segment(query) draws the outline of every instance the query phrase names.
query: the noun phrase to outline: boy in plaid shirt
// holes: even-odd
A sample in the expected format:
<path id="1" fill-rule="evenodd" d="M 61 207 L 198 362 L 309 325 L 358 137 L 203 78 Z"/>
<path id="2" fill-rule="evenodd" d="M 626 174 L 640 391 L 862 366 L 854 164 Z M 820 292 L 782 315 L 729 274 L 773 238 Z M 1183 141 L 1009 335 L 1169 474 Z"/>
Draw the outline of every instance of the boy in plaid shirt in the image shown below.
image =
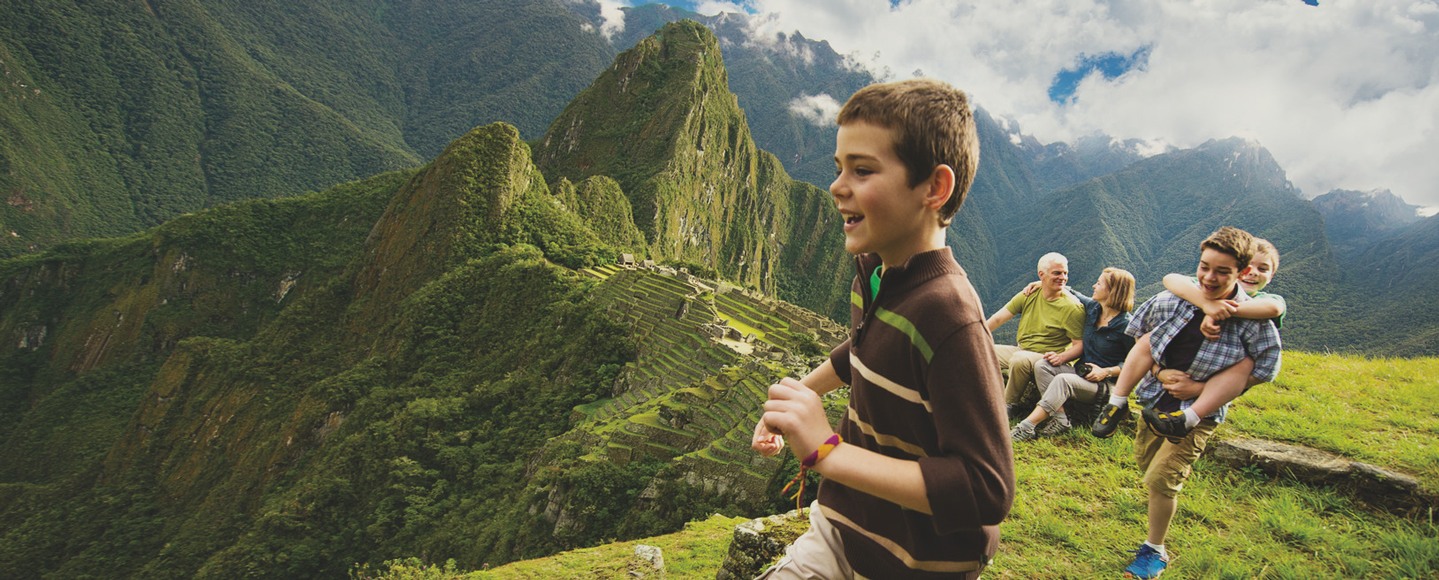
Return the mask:
<path id="1" fill-rule="evenodd" d="M 1218 340 L 1207 340 L 1200 328 L 1205 315 L 1201 309 L 1167 291 L 1156 295 L 1137 309 L 1126 333 L 1137 338 L 1149 333 L 1151 351 L 1160 368 L 1181 370 L 1200 382 L 1248 358 L 1254 361 L 1253 378 L 1265 383 L 1276 378 L 1281 366 L 1281 348 L 1278 332 L 1268 320 L 1230 319 L 1222 328 Z M 1136 558 L 1125 571 L 1126 577 L 1153 578 L 1161 574 L 1170 560 L 1163 544 L 1177 507 L 1177 495 L 1218 424 L 1224 421 L 1228 404 L 1203 419 L 1183 437 L 1166 437 L 1143 425 L 1136 429 L 1135 456 L 1149 493 L 1147 541 L 1136 550 Z M 1238 287 L 1238 280 L 1247 273 L 1257 248 L 1255 238 L 1243 230 L 1225 226 L 1201 242 L 1201 254 L 1195 277 L 1208 299 L 1242 302 L 1251 299 Z M 1169 393 L 1151 369 L 1125 367 L 1115 388 L 1133 388 L 1142 407 L 1157 413 L 1172 413 L 1187 408 L 1193 401 L 1180 399 Z"/>

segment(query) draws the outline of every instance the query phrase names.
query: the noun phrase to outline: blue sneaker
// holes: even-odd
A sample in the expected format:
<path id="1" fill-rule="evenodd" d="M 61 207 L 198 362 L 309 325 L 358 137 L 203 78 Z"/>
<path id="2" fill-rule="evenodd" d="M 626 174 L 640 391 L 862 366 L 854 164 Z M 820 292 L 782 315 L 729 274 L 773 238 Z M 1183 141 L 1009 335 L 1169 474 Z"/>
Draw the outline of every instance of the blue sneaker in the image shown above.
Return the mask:
<path id="1" fill-rule="evenodd" d="M 1136 554 L 1134 561 L 1125 569 L 1125 578 L 1151 579 L 1160 576 L 1168 565 L 1168 558 L 1146 544 L 1141 544 L 1139 548 L 1133 552 Z"/>

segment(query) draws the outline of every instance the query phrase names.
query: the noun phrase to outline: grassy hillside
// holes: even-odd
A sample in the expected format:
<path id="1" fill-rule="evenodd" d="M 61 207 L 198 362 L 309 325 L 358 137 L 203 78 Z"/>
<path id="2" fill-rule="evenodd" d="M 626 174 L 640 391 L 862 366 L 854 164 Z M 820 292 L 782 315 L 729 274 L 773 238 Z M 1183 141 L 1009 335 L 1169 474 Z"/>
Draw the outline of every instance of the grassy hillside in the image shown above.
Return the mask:
<path id="1" fill-rule="evenodd" d="M 441 564 L 429 564 L 418 558 L 397 559 L 380 564 L 356 567 L 353 572 L 356 577 L 367 579 L 388 579 L 435 580 L 465 578 L 485 579 L 489 578 L 544 579 L 585 577 L 607 579 L 635 578 L 630 572 L 647 570 L 635 555 L 635 547 L 642 545 L 653 546 L 662 549 L 667 578 L 713 578 L 718 563 L 723 560 L 734 526 L 747 520 L 743 518 L 714 515 L 706 519 L 686 524 L 683 530 L 669 534 L 569 551 L 547 558 L 524 561 L 494 568 L 492 572 L 466 572 L 451 561 Z"/>
<path id="2" fill-rule="evenodd" d="M 1167 574 L 1178 577 L 1279 578 L 1427 578 L 1439 574 L 1439 528 L 1426 513 L 1409 520 L 1370 508 L 1338 490 L 1312 487 L 1287 478 L 1270 478 L 1257 469 L 1233 469 L 1203 457 L 1185 489 L 1168 545 L 1175 557 Z M 1259 387 L 1241 399 L 1219 437 L 1258 437 L 1305 444 L 1419 476 L 1428 490 L 1439 490 L 1439 393 L 1430 387 L 1439 359 L 1374 359 L 1289 351 L 1286 355 L 1286 369 L 1278 383 Z M 1117 576 L 1144 535 L 1144 493 L 1132 457 L 1132 431 L 1104 441 L 1079 432 L 1016 446 L 1019 491 L 1010 517 L 1003 525 L 1001 549 L 986 578 L 1084 578 Z M 720 565 L 735 519 L 716 516 L 689 524 L 683 532 L 587 549 L 476 572 L 425 565 L 417 560 L 393 562 L 390 569 L 375 570 L 377 578 L 463 578 L 625 577 L 634 561 L 635 543 L 662 547 L 670 578 L 712 578 Z"/>

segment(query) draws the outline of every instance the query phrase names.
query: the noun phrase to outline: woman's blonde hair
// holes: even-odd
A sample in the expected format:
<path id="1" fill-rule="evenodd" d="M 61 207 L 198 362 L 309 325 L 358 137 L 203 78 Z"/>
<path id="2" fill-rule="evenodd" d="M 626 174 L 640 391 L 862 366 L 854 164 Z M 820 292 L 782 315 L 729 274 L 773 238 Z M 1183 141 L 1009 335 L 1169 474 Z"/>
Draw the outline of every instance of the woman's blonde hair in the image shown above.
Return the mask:
<path id="1" fill-rule="evenodd" d="M 1103 270 L 1101 277 L 1109 289 L 1109 294 L 1105 304 L 1118 312 L 1129 312 L 1133 310 L 1134 304 L 1135 279 L 1131 273 L 1124 269 L 1109 267 Z"/>

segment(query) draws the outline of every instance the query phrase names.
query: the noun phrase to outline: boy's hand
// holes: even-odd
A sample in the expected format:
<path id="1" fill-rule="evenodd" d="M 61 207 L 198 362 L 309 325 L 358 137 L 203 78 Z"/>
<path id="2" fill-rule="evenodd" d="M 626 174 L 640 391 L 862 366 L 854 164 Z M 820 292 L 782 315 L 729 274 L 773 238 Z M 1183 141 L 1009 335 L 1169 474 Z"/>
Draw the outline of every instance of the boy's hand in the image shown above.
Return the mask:
<path id="1" fill-rule="evenodd" d="M 1217 321 L 1222 321 L 1227 319 L 1235 313 L 1239 304 L 1232 300 L 1208 300 L 1201 308 L 1208 317 L 1211 317 Z"/>
<path id="2" fill-rule="evenodd" d="M 1187 374 L 1182 371 L 1174 369 L 1157 369 L 1152 372 L 1154 372 L 1156 379 L 1163 383 L 1171 383 L 1177 381 L 1181 377 L 1187 376 Z"/>
<path id="3" fill-rule="evenodd" d="M 769 398 L 764 404 L 764 413 L 761 422 L 766 430 L 789 438 L 792 451 L 796 457 L 802 459 L 816 450 L 834 433 L 826 416 L 818 394 L 793 378 L 786 378 L 769 388 Z"/>
<path id="4" fill-rule="evenodd" d="M 1028 296 L 1040 289 L 1041 285 L 1040 281 L 1029 282 L 1022 291 L 1022 295 Z"/>
<path id="5" fill-rule="evenodd" d="M 1206 383 L 1196 382 L 1186 373 L 1172 369 L 1166 369 L 1156 376 L 1161 381 L 1161 386 L 1173 396 L 1181 400 L 1190 400 L 1198 397 L 1204 389 Z"/>
<path id="6" fill-rule="evenodd" d="M 755 428 L 752 440 L 752 448 L 765 457 L 771 457 L 779 453 L 784 448 L 784 440 L 782 436 L 771 432 L 767 429 L 762 418 L 757 424 Z"/>
<path id="7" fill-rule="evenodd" d="M 1221 327 L 1218 320 L 1206 314 L 1201 323 L 1200 330 L 1204 337 L 1209 340 L 1219 340 L 1221 332 Z"/>

